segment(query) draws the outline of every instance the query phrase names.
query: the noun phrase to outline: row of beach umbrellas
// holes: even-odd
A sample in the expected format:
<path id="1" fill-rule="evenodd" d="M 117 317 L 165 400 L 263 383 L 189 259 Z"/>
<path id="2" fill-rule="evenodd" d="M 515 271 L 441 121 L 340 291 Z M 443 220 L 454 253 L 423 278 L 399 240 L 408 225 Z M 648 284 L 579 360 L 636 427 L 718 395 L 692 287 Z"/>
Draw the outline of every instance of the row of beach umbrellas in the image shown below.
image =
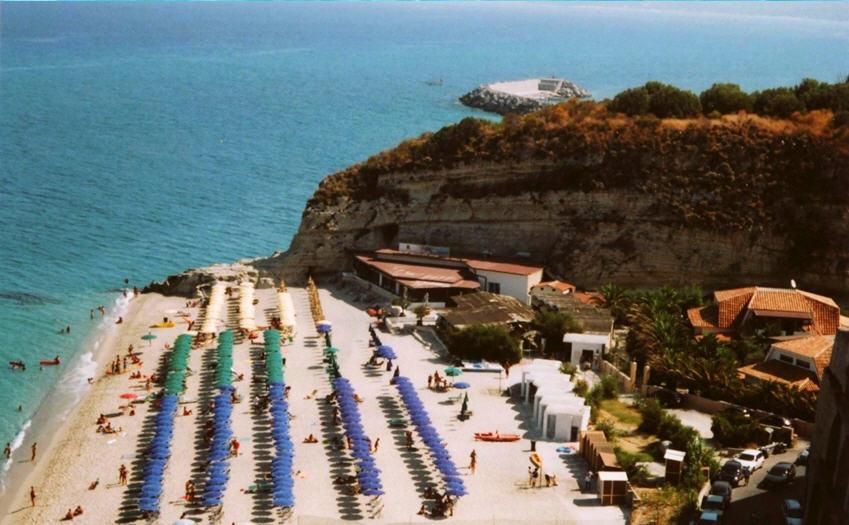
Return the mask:
<path id="1" fill-rule="evenodd" d="M 285 397 L 285 384 L 283 380 L 283 369 L 280 348 L 280 333 L 276 330 L 266 330 L 264 334 L 268 391 L 272 421 L 271 427 L 276 455 L 271 463 L 272 475 L 272 504 L 276 507 L 292 508 L 294 504 L 294 497 L 293 490 L 294 482 L 292 474 L 293 466 L 293 452 L 294 448 L 290 433 L 288 403 Z"/>
<path id="2" fill-rule="evenodd" d="M 224 312 L 226 288 L 226 284 L 220 281 L 215 283 L 211 290 L 209 300 L 206 307 L 204 321 L 200 330 L 201 333 L 217 333 L 219 326 L 224 324 Z"/>
<path id="3" fill-rule="evenodd" d="M 152 440 L 146 454 L 142 475 L 142 483 L 139 500 L 139 509 L 145 513 L 158 513 L 161 495 L 165 469 L 171 453 L 170 449 L 174 428 L 174 419 L 177 409 L 179 398 L 183 391 L 183 378 L 188 362 L 188 355 L 190 350 L 191 338 L 187 333 L 178 336 L 166 364 L 167 368 L 166 385 L 160 400 L 160 408 L 154 419 L 154 431 Z"/>
<path id="4" fill-rule="evenodd" d="M 202 504 L 206 507 L 212 507 L 221 505 L 223 496 L 229 477 L 229 468 L 230 442 L 233 435 L 231 427 L 232 401 L 231 396 L 232 388 L 232 357 L 234 336 L 232 331 L 228 330 L 220 334 L 217 350 L 216 373 L 215 383 L 219 393 L 213 399 L 213 438 L 209 449 L 207 479 L 204 489 Z"/>
<path id="5" fill-rule="evenodd" d="M 255 312 L 254 301 L 255 295 L 254 284 L 249 281 L 242 281 L 240 285 L 239 310 L 238 315 L 240 328 L 251 331 L 256 330 Z"/>
<path id="6" fill-rule="evenodd" d="M 371 453 L 370 447 L 371 443 L 365 433 L 362 423 L 360 412 L 356 402 L 353 388 L 346 378 L 340 377 L 333 380 L 333 385 L 339 407 L 341 420 L 347 436 L 351 444 L 351 454 L 357 462 L 357 476 L 362 493 L 367 496 L 380 496 L 384 493 L 380 478 L 380 472 Z"/>
<path id="7" fill-rule="evenodd" d="M 422 440 L 428 448 L 432 459 L 436 467 L 442 476 L 446 491 L 449 495 L 457 497 L 466 495 L 467 493 L 459 472 L 439 435 L 435 429 L 422 402 L 419 397 L 412 382 L 406 376 L 398 376 L 392 380 L 398 389 L 404 404 L 410 416 L 412 422 Z"/>

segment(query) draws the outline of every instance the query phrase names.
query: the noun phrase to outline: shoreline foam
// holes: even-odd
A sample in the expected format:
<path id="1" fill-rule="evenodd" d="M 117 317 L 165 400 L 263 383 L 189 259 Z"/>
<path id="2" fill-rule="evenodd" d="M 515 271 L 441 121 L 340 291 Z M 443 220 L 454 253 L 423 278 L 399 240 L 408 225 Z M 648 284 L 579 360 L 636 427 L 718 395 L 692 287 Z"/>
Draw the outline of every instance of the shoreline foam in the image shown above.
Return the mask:
<path id="1" fill-rule="evenodd" d="M 68 368 L 64 370 L 32 415 L 17 432 L 12 443 L 12 458 L 3 462 L 2 476 L 0 480 L 0 523 L 15 504 L 15 500 L 37 475 L 39 469 L 28 469 L 26 464 L 22 464 L 20 456 L 28 457 L 28 447 L 34 442 L 39 443 L 39 455 L 36 462 L 50 462 L 57 440 L 67 428 L 67 423 L 91 390 L 88 377 L 96 378 L 98 368 L 105 363 L 104 356 L 108 354 L 110 341 L 117 336 L 122 326 L 114 323 L 121 316 L 128 325 L 132 307 L 136 302 L 131 292 L 125 297 L 120 295 L 113 301 L 112 305 L 84 339 L 79 351 L 69 362 Z"/>

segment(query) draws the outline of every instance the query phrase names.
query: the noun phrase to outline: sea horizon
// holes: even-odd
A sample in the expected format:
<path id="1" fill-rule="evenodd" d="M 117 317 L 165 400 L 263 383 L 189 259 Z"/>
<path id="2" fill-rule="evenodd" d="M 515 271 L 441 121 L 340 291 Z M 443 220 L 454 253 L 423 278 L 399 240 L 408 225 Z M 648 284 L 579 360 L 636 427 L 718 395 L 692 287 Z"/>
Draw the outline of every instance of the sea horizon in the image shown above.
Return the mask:
<path id="1" fill-rule="evenodd" d="M 808 76 L 829 82 L 846 79 L 849 6 L 829 3 L 795 4 L 776 2 L 736 5 L 708 2 L 626 4 L 548 3 L 453 3 L 289 2 L 269 4 L 163 3 L 117 4 L 13 1 L 0 4 L 0 167 L 0 222 L 7 232 L 0 264 L 0 360 L 25 359 L 30 366 L 25 374 L 3 368 L 8 388 L 0 396 L 0 440 L 19 445 L 38 433 L 32 421 L 58 420 L 84 391 L 95 364 L 91 357 L 119 313 L 125 277 L 137 288 L 186 268 L 264 255 L 288 248 L 305 203 L 323 177 L 409 138 L 470 116 L 499 118 L 461 106 L 456 98 L 484 82 L 553 75 L 573 80 L 601 99 L 653 78 L 699 92 L 714 82 L 734 82 L 749 90 L 793 84 Z M 36 361 L 61 355 L 64 366 L 39 370 Z M 89 315 L 99 305 L 109 306 L 110 318 Z M 59 329 L 71 325 L 71 334 L 59 335 Z M 426 82 L 441 79 L 439 88 Z"/>

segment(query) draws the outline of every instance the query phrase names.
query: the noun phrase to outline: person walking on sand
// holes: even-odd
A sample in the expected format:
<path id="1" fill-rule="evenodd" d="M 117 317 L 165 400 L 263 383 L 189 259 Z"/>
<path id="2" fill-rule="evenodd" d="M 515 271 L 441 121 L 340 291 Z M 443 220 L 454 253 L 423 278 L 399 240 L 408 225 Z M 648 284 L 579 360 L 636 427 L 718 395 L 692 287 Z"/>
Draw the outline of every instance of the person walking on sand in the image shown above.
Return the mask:
<path id="1" fill-rule="evenodd" d="M 474 475 L 475 474 L 477 457 L 476 451 L 473 449 L 470 454 L 470 461 L 469 468 L 472 475 Z"/>
<path id="2" fill-rule="evenodd" d="M 377 453 L 379 446 L 380 442 L 380 438 L 379 437 L 375 440 L 373 448 L 373 453 Z"/>
<path id="3" fill-rule="evenodd" d="M 36 460 L 37 450 L 37 442 L 34 442 L 31 447 L 31 462 L 33 462 Z"/>
<path id="4" fill-rule="evenodd" d="M 36 502 L 36 492 L 33 486 L 31 486 L 30 493 L 31 506 L 35 508 Z"/>
<path id="5" fill-rule="evenodd" d="M 122 463 L 119 468 L 119 485 L 126 485 L 127 483 L 128 472 L 126 466 Z"/>

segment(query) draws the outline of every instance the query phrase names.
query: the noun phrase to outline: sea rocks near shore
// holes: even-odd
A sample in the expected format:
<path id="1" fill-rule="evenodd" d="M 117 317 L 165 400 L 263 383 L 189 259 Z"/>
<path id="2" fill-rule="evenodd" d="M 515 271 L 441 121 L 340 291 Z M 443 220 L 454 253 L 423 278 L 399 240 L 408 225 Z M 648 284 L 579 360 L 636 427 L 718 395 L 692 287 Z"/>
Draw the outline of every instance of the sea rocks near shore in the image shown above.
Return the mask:
<path id="1" fill-rule="evenodd" d="M 585 98 L 590 96 L 589 92 L 568 80 L 552 78 L 535 79 L 501 82 L 480 86 L 460 97 L 460 102 L 467 106 L 504 115 L 508 113 L 528 113 L 538 110 L 547 105 L 563 102 L 572 98 Z"/>
<path id="2" fill-rule="evenodd" d="M 153 292 L 168 296 L 197 297 L 197 288 L 219 281 L 231 282 L 235 284 L 241 281 L 246 280 L 257 283 L 257 288 L 269 287 L 264 281 L 259 279 L 259 272 L 255 267 L 248 265 L 249 261 L 241 261 L 230 264 L 215 264 L 207 267 L 195 269 L 188 269 L 180 273 L 169 276 L 161 282 L 152 282 L 143 289 L 143 293 Z"/>

